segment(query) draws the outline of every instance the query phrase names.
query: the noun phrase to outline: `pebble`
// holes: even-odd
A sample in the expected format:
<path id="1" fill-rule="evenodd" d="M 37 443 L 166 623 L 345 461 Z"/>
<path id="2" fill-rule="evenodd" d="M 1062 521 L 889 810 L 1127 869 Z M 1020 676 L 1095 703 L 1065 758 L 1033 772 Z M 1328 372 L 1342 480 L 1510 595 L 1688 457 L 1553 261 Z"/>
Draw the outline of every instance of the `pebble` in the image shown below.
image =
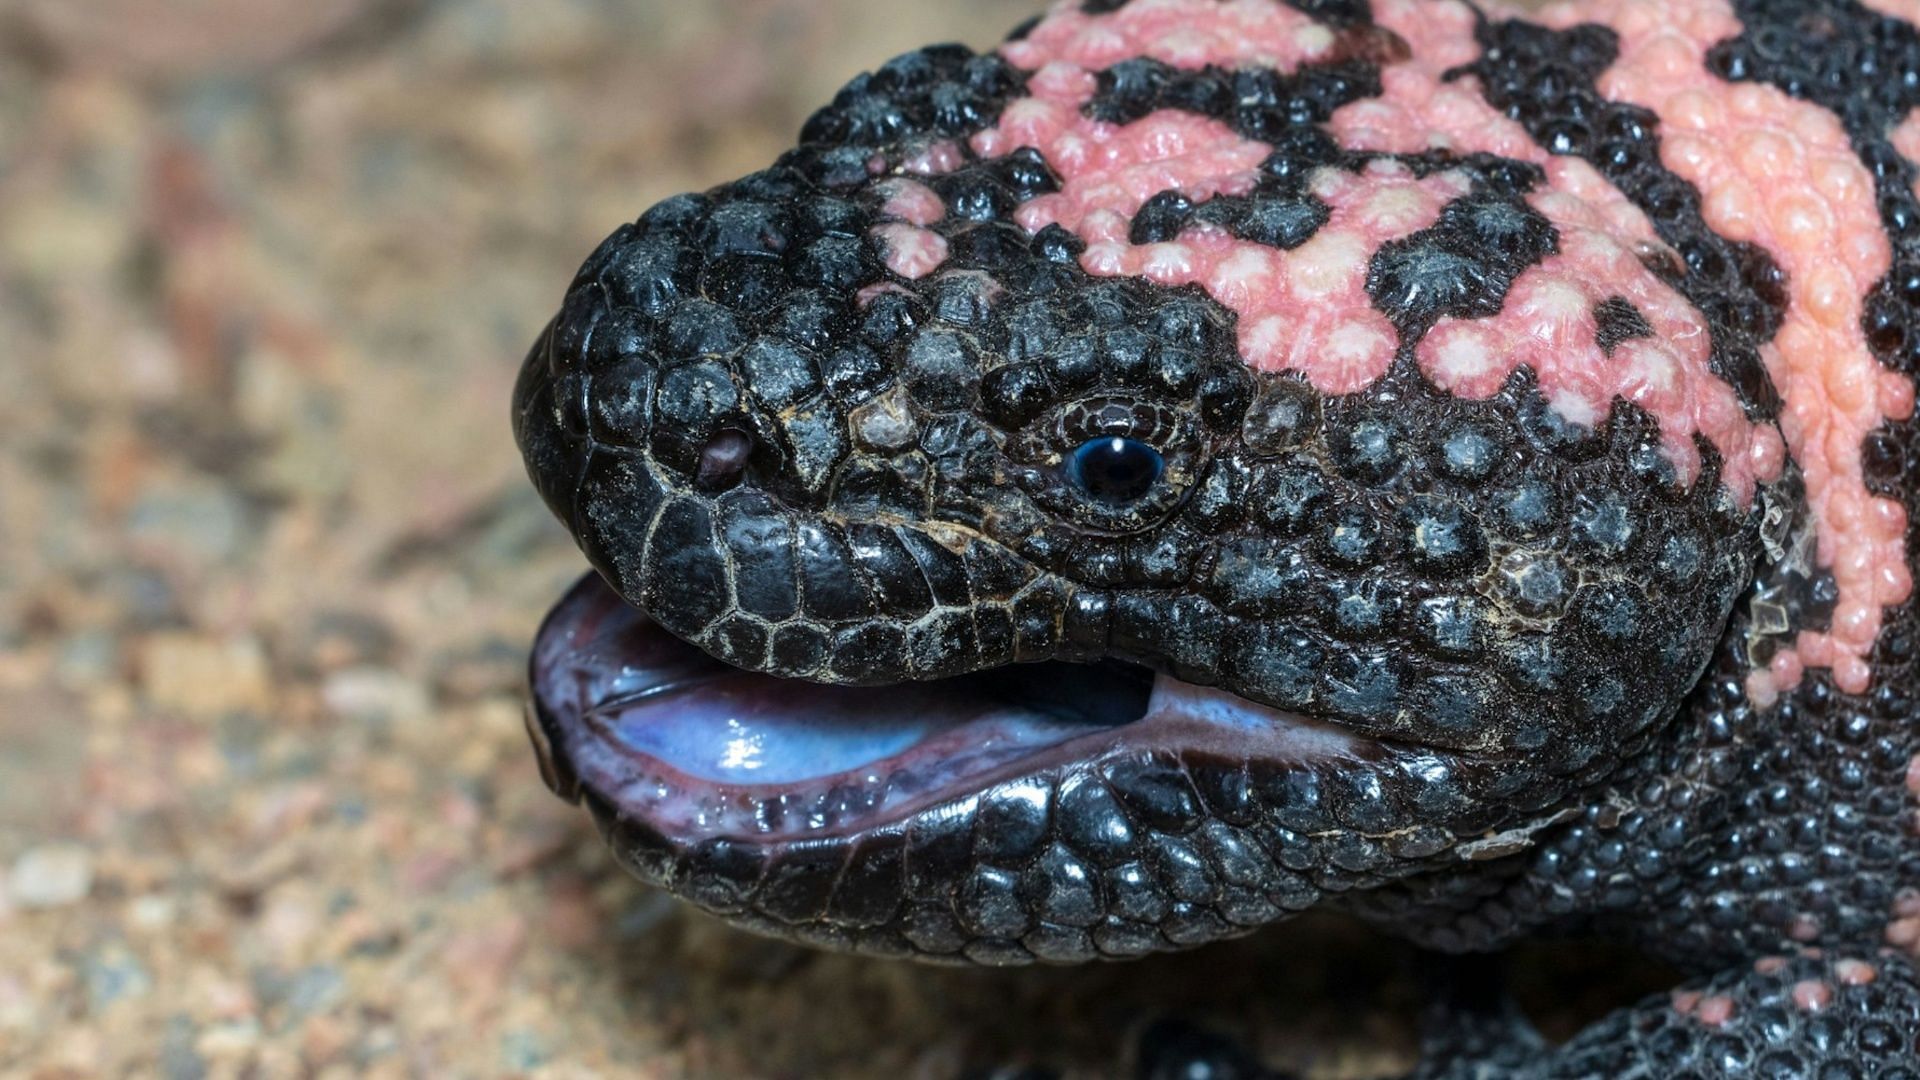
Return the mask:
<path id="1" fill-rule="evenodd" d="M 547 1063 L 551 1054 L 537 1033 L 524 1030 L 516 1030 L 506 1033 L 502 1038 L 501 1049 L 504 1066 L 514 1072 L 527 1072 L 538 1068 Z"/>
<path id="2" fill-rule="evenodd" d="M 130 542 L 202 565 L 233 558 L 247 538 L 246 511 L 237 496 L 215 487 L 196 487 L 179 490 L 149 493 L 134 506 L 126 523 Z"/>
<path id="3" fill-rule="evenodd" d="M 58 843 L 31 848 L 16 859 L 7 879 L 9 897 L 14 906 L 25 909 L 47 909 L 65 907 L 83 900 L 89 894 L 93 878 L 93 855 L 81 845 Z"/>
<path id="4" fill-rule="evenodd" d="M 38 1019 L 34 998 L 23 982 L 12 975 L 0 973 L 0 1031 L 12 1030 L 25 1031 L 34 1027 Z"/>
<path id="5" fill-rule="evenodd" d="M 321 964 L 311 966 L 300 971 L 286 984 L 284 1002 L 294 1017 L 304 1017 L 326 1010 L 343 998 L 346 988 L 345 981 L 337 966 Z"/>
<path id="6" fill-rule="evenodd" d="M 116 657 L 117 644 L 112 636 L 100 630 L 88 630 L 74 634 L 62 643 L 55 661 L 55 670 L 62 683 L 69 686 L 87 686 L 109 674 Z"/>
<path id="7" fill-rule="evenodd" d="M 329 709 L 346 719 L 368 723 L 376 723 L 415 719 L 427 714 L 431 708 L 430 696 L 421 683 L 392 670 L 374 667 L 353 667 L 330 674 L 322 686 L 322 698 Z"/>
<path id="8" fill-rule="evenodd" d="M 195 1041 L 193 1049 L 198 1055 L 218 1059 L 232 1059 L 250 1052 L 259 1044 L 262 1033 L 259 1022 L 249 1017 L 232 1022 L 217 1024 L 206 1028 Z"/>
<path id="9" fill-rule="evenodd" d="M 168 632 L 149 636 L 142 651 L 141 669 L 149 703 L 191 719 L 214 720 L 239 711 L 268 712 L 272 698 L 267 660 L 259 641 L 245 635 L 229 639 L 179 632 Z"/>
<path id="10" fill-rule="evenodd" d="M 197 1034 L 190 1020 L 184 1017 L 175 1017 L 168 1025 L 167 1033 L 160 1052 L 160 1070 L 167 1080 L 203 1080 L 208 1074 L 206 1063 L 195 1050 L 194 1043 Z"/>
<path id="11" fill-rule="evenodd" d="M 124 947 L 115 945 L 100 950 L 87 958 L 83 965 L 87 997 L 90 1011 L 98 1013 L 120 1001 L 144 995 L 152 989 L 152 978 L 136 957 Z"/>
<path id="12" fill-rule="evenodd" d="M 128 924 L 143 931 L 153 932 L 162 931 L 174 924 L 178 914 L 179 904 L 175 897 L 158 895 L 140 897 L 131 902 L 128 909 Z"/>

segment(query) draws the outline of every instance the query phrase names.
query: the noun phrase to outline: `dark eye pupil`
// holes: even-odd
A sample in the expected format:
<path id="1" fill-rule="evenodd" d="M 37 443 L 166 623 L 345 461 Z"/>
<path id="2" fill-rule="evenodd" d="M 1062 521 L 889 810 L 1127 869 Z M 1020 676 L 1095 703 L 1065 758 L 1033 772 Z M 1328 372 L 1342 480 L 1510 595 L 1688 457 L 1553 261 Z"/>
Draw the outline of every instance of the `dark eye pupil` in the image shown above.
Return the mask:
<path id="1" fill-rule="evenodd" d="M 1094 500 L 1112 506 L 1134 502 L 1147 494 L 1160 477 L 1164 464 L 1161 454 L 1151 446 L 1138 440 L 1120 437 L 1107 437 L 1088 441 L 1075 451 L 1072 458 L 1072 473 L 1079 486 Z"/>

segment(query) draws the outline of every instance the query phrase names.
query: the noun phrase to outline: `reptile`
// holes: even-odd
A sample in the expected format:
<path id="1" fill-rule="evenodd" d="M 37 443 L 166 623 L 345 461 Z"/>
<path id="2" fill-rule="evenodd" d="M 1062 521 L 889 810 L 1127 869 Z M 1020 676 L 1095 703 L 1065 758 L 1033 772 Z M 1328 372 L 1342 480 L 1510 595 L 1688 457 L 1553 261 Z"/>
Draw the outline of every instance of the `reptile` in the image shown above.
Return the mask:
<path id="1" fill-rule="evenodd" d="M 1230 938 L 1318 906 L 1346 911 L 1443 955 L 1495 954 L 1527 935 L 1592 935 L 1675 963 L 1688 980 L 1551 1046 L 1509 1016 L 1441 1024 L 1418 1068 L 1423 1077 L 1920 1076 L 1920 656 L 1913 574 L 1920 518 L 1920 196 L 1920 9 L 1910 0 L 1582 0 L 1531 11 L 1443 0 L 1061 0 L 990 53 L 932 46 L 854 79 L 765 171 L 656 205 L 589 256 L 520 371 L 512 420 L 531 478 L 595 568 L 552 611 L 532 647 L 530 729 L 548 785 L 589 810 L 624 867 L 738 926 L 829 949 L 987 966 L 1128 958 Z M 1209 1044 L 1178 1075 L 1258 1075 L 1258 1066 Z"/>

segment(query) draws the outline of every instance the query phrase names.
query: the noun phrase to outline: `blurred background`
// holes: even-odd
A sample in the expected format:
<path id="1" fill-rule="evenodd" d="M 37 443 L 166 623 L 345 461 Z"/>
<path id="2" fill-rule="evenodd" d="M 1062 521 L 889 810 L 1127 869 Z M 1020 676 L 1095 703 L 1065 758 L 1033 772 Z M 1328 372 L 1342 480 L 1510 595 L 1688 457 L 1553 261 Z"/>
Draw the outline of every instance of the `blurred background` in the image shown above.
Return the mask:
<path id="1" fill-rule="evenodd" d="M 666 194 L 704 188 L 766 164 L 848 76 L 932 39 L 989 47 L 1039 0 L 85 0 L 0 0 L 0 1076 L 959 1077 L 978 1067 L 1046 1060 L 1077 1076 L 1110 1076 L 1129 1032 L 1171 1007 L 1253 1040 L 1275 1061 L 1321 1076 L 1366 1076 L 1406 1065 L 1413 1043 L 1405 951 L 1340 921 L 1312 922 L 1198 954 L 1077 971 L 959 972 L 819 955 L 733 932 L 632 882 L 614 868 L 584 817 L 543 790 L 520 727 L 523 650 L 542 612 L 585 565 L 527 485 L 506 421 L 514 368 L 581 259 L 612 229 Z M 1579 960 L 1554 959 L 1535 981 L 1578 986 Z"/>

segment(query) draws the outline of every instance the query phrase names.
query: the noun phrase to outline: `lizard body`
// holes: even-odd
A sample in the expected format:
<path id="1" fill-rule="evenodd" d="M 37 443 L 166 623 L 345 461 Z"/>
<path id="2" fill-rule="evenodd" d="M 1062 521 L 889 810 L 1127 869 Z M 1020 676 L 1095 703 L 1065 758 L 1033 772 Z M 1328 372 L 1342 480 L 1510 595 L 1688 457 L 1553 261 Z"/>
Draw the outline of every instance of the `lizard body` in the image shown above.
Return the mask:
<path id="1" fill-rule="evenodd" d="M 590 257 L 523 369 L 513 415 L 532 478 L 598 570 L 556 607 L 534 648 L 534 735 L 550 785 L 587 805 L 631 870 L 734 922 L 825 947 L 990 964 L 1122 958 L 1234 936 L 1316 905 L 1339 906 L 1442 952 L 1494 951 L 1529 933 L 1580 931 L 1631 941 L 1700 973 L 1696 980 L 1549 1049 L 1524 1036 L 1433 1054 L 1423 1076 L 1920 1075 L 1920 623 L 1912 590 L 1920 484 L 1913 378 L 1920 367 L 1920 11 L 1901 0 L 1590 0 L 1524 13 L 1427 0 L 1064 0 L 989 55 L 936 46 L 862 76 L 809 122 L 796 149 L 759 174 L 654 207 Z"/>

